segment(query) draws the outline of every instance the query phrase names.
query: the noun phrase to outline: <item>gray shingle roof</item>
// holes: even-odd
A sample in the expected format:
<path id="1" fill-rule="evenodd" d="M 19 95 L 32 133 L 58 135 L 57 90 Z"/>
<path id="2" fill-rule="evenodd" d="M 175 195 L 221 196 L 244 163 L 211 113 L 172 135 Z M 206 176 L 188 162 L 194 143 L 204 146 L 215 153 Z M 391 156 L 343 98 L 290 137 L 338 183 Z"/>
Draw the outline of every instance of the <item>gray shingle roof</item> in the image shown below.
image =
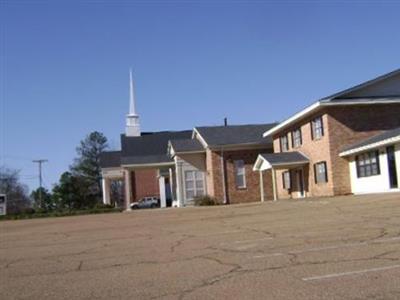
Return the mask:
<path id="1" fill-rule="evenodd" d="M 105 152 L 102 152 L 100 155 L 100 165 L 102 168 L 119 167 L 121 164 L 121 151 L 109 151 Z"/>
<path id="2" fill-rule="evenodd" d="M 309 162 L 309 159 L 301 153 L 299 152 L 283 152 L 281 153 L 274 153 L 260 154 L 261 156 L 273 166 L 274 165 L 281 165 L 293 163 L 305 163 Z"/>
<path id="3" fill-rule="evenodd" d="M 387 139 L 388 139 L 400 136 L 400 127 L 392 130 L 386 131 L 385 132 L 366 139 L 360 142 L 351 145 L 346 147 L 341 151 L 343 152 L 353 150 L 362 147 L 366 146 L 383 141 Z"/>
<path id="4" fill-rule="evenodd" d="M 124 165 L 129 165 L 148 164 L 153 164 L 173 162 L 173 160 L 165 154 L 161 154 L 157 155 L 158 154 L 154 155 L 146 155 L 136 156 L 122 157 L 121 160 L 121 164 Z"/>
<path id="5" fill-rule="evenodd" d="M 178 140 L 172 140 L 171 139 L 170 144 L 176 153 L 181 152 L 187 152 L 200 151 L 204 150 L 204 148 L 202 144 L 196 139 L 180 139 Z"/>
<path id="6" fill-rule="evenodd" d="M 400 69 L 397 69 L 393 71 L 382 75 L 375 78 L 354 86 L 350 88 L 346 89 L 321 99 L 319 100 L 328 100 L 328 101 L 332 100 L 336 98 L 343 98 L 343 96 L 352 92 L 368 86 L 396 75 L 400 73 Z"/>
<path id="7" fill-rule="evenodd" d="M 270 129 L 276 125 L 278 125 L 275 123 L 272 124 L 242 125 L 214 126 L 204 127 L 197 127 L 195 128 L 203 138 L 209 146 L 237 145 L 244 144 L 253 144 L 268 145 L 272 145 L 272 138 L 263 138 L 262 136 L 264 132 Z"/>
<path id="8" fill-rule="evenodd" d="M 123 134 L 121 137 L 121 164 L 144 164 L 157 163 L 172 162 L 172 159 L 167 154 L 168 143 L 172 138 L 173 140 L 180 139 L 190 139 L 192 134 L 192 130 L 187 130 L 183 131 L 171 131 L 157 132 L 144 134 L 139 137 L 128 137 Z"/>

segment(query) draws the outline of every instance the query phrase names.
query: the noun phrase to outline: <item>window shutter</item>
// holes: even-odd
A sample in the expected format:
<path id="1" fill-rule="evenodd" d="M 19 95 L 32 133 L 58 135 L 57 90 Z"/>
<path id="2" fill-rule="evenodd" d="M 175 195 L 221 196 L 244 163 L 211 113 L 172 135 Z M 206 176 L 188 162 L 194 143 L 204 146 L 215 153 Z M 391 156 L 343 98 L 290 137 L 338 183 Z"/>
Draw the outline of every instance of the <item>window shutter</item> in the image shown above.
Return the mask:
<path id="1" fill-rule="evenodd" d="M 295 148 L 294 141 L 294 131 L 292 131 L 291 134 L 292 148 Z"/>
<path id="2" fill-rule="evenodd" d="M 311 133 L 311 137 L 313 141 L 314 139 L 314 132 L 313 125 L 313 121 L 311 121 L 310 123 Z"/>
<path id="3" fill-rule="evenodd" d="M 300 140 L 300 145 L 304 144 L 303 143 L 302 138 L 302 134 L 301 127 L 299 128 Z"/>
<path id="4" fill-rule="evenodd" d="M 321 135 L 324 136 L 324 125 L 322 116 L 320 117 L 321 125 Z"/>
<path id="5" fill-rule="evenodd" d="M 378 174 L 376 175 L 380 175 L 380 168 L 379 153 L 379 149 L 378 152 L 377 150 L 375 154 L 376 156 L 377 170 Z"/>
<path id="6" fill-rule="evenodd" d="M 285 182 L 285 178 L 284 174 L 285 174 L 283 171 L 282 175 L 282 179 L 283 189 L 286 189 Z"/>
<path id="7" fill-rule="evenodd" d="M 314 173 L 314 178 L 316 185 L 317 183 L 317 169 L 316 164 L 313 165 Z"/>
<path id="8" fill-rule="evenodd" d="M 325 182 L 328 182 L 328 175 L 327 164 L 328 163 L 324 162 L 325 174 Z"/>

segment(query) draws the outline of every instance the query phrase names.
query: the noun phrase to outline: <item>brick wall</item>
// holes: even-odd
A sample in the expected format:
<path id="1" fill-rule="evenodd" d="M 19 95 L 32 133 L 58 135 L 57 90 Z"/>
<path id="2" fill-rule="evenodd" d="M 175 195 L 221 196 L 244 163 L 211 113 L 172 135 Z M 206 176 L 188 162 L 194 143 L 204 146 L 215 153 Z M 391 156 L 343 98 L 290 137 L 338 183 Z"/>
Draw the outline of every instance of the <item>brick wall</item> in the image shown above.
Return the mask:
<path id="1" fill-rule="evenodd" d="M 228 200 L 230 204 L 238 203 L 255 202 L 260 201 L 261 197 L 260 192 L 260 181 L 259 172 L 253 171 L 253 166 L 259 153 L 268 153 L 272 152 L 272 149 L 253 149 L 250 150 L 224 151 L 224 158 L 226 173 L 226 187 Z M 208 168 L 208 172 L 212 172 L 211 176 L 214 194 L 213 196 L 223 203 L 223 180 L 221 168 L 221 152 L 217 151 L 211 151 L 207 153 L 208 158 L 205 160 L 209 160 L 212 165 L 211 169 Z M 246 180 L 246 188 L 239 188 L 236 186 L 235 169 L 234 160 L 243 160 L 245 164 Z M 264 183 L 265 199 L 272 199 L 272 179 L 270 171 L 264 172 Z"/>
<path id="2" fill-rule="evenodd" d="M 157 177 L 157 169 L 139 169 L 141 170 L 136 170 L 132 172 L 132 195 L 133 201 L 137 201 L 142 198 L 148 196 L 155 196 L 160 197 L 158 178 Z"/>
<path id="3" fill-rule="evenodd" d="M 334 194 L 346 194 L 351 193 L 350 174 L 348 160 L 339 156 L 344 147 L 348 146 L 380 133 L 400 126 L 400 104 L 387 104 L 385 105 L 362 106 L 342 107 L 333 107 L 328 110 L 329 119 L 328 117 L 329 126 L 331 159 L 334 166 L 333 170 L 334 190 Z"/>
<path id="4" fill-rule="evenodd" d="M 288 134 L 289 140 L 289 151 L 298 151 L 306 155 L 310 160 L 310 164 L 303 168 L 304 172 L 306 196 L 326 196 L 347 194 L 351 192 L 349 168 L 348 161 L 344 158 L 338 157 L 343 148 L 354 143 L 358 142 L 387 130 L 400 127 L 400 104 L 387 104 L 385 105 L 353 106 L 330 107 L 302 120 L 293 126 L 280 133 L 279 135 L 274 135 L 274 152 L 280 152 L 280 148 L 279 137 L 284 134 Z M 292 198 L 296 197 L 297 186 L 294 176 L 292 176 L 293 189 L 289 191 L 283 189 L 282 174 L 283 171 L 277 171 L 277 185 L 279 198 Z M 316 184 L 314 178 L 314 164 L 321 161 L 326 161 L 328 172 L 328 182 L 324 183 Z M 311 120 L 318 116 L 322 116 L 324 127 L 324 136 L 319 140 L 312 140 L 311 135 Z M 297 148 L 292 148 L 291 132 L 300 126 L 301 128 L 303 144 Z"/>
<path id="5" fill-rule="evenodd" d="M 280 152 L 279 137 L 283 134 L 288 134 L 289 142 L 289 151 L 298 151 L 307 156 L 310 160 L 310 164 L 300 168 L 303 170 L 305 193 L 306 196 L 326 196 L 333 195 L 332 169 L 331 158 L 329 152 L 329 148 L 330 138 L 328 133 L 329 131 L 328 116 L 325 111 L 321 111 L 299 122 L 280 134 L 274 136 L 274 152 Z M 277 170 L 276 174 L 277 180 L 277 184 L 278 198 L 294 198 L 298 197 L 298 188 L 294 172 L 291 173 L 292 183 L 292 188 L 290 191 L 283 189 L 282 173 L 287 170 Z M 314 177 L 314 163 L 326 161 L 328 172 L 328 182 L 316 184 Z M 324 136 L 318 140 L 312 140 L 311 127 L 311 122 L 314 118 L 322 116 L 324 131 Z M 300 127 L 302 136 L 302 146 L 293 149 L 291 132 Z"/>

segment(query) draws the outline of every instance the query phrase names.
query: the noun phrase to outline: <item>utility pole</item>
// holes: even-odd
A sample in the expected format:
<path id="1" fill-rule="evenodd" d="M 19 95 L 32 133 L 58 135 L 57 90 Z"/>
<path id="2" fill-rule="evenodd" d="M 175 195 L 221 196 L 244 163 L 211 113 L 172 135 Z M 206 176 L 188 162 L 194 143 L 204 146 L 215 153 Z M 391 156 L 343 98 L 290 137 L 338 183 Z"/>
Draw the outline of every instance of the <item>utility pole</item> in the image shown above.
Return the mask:
<path id="1" fill-rule="evenodd" d="M 39 199 L 40 205 L 44 204 L 42 202 L 42 164 L 46 162 L 48 162 L 48 160 L 44 159 L 37 159 L 39 160 L 35 160 L 31 161 L 34 163 L 38 163 L 39 171 Z"/>

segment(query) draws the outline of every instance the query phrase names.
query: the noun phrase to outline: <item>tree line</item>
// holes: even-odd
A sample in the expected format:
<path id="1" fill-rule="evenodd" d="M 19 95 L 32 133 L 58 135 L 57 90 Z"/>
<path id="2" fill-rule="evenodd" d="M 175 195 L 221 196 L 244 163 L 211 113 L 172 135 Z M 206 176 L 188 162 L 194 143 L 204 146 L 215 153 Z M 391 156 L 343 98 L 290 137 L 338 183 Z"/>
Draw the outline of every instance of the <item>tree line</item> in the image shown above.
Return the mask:
<path id="1" fill-rule="evenodd" d="M 5 166 L 0 167 L 0 193 L 7 195 L 7 213 L 12 214 L 17 214 L 29 212 L 45 212 L 69 210 L 78 210 L 94 208 L 102 203 L 101 169 L 100 166 L 100 154 L 109 148 L 107 138 L 101 133 L 96 131 L 87 135 L 80 143 L 76 149 L 77 155 L 69 169 L 61 175 L 58 183 L 53 186 L 51 191 L 43 187 L 35 190 L 29 195 L 27 186 L 20 182 L 19 171 Z"/>

